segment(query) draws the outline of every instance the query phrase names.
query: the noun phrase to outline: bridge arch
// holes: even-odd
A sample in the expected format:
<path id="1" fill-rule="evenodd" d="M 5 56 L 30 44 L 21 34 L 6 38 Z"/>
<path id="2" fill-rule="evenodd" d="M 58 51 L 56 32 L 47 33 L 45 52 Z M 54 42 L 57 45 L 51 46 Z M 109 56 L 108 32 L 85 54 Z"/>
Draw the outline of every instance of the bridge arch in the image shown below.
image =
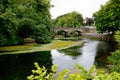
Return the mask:
<path id="1" fill-rule="evenodd" d="M 57 35 L 63 35 L 67 32 L 63 30 L 62 30 L 58 30 L 56 31 Z"/>
<path id="2" fill-rule="evenodd" d="M 81 36 L 81 35 L 83 32 L 84 31 L 80 28 L 54 28 L 53 30 L 56 36 L 57 35 L 63 35 L 64 37 L 77 36 Z M 72 35 L 72 33 L 74 33 L 75 31 L 75 35 Z"/>
<path id="3" fill-rule="evenodd" d="M 68 31 L 62 30 L 58 30 L 54 32 L 58 35 L 63 35 L 65 37 L 70 37 L 70 33 Z"/>
<path id="4" fill-rule="evenodd" d="M 72 34 L 75 36 L 81 36 L 82 32 L 81 30 L 74 30 L 69 33 Z"/>

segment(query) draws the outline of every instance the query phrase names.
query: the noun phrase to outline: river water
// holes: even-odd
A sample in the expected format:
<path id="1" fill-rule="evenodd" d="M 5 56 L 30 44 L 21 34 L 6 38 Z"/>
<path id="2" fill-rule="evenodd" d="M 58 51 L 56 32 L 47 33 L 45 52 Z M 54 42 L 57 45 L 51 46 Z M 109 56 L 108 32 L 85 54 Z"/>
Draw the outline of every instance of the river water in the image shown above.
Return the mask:
<path id="1" fill-rule="evenodd" d="M 39 52 L 23 54 L 15 54 L 9 55 L 11 54 L 5 55 L 0 55 L 0 80 L 26 80 L 26 77 L 30 75 L 32 69 L 35 69 L 33 64 L 34 62 L 38 62 L 40 66 L 44 66 L 43 65 L 50 71 L 52 65 L 57 64 L 58 64 L 59 67 L 57 71 L 57 74 L 62 70 L 66 68 L 69 69 L 73 69 L 75 68 L 75 64 L 77 63 L 82 66 L 86 69 L 88 70 L 92 65 L 96 65 L 98 67 L 105 66 L 107 64 L 106 61 L 107 56 L 109 56 L 111 51 L 114 49 L 112 44 L 105 42 L 96 40 L 86 39 L 85 38 L 83 39 L 84 43 L 83 46 L 78 46 L 62 50 L 55 50 Z"/>

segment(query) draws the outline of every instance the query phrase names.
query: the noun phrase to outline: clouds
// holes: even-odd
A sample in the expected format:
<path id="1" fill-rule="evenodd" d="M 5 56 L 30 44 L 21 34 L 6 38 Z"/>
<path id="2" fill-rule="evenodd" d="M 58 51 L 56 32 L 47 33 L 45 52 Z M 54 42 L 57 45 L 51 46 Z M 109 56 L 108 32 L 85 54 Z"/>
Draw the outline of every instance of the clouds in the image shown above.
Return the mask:
<path id="1" fill-rule="evenodd" d="M 56 7 L 51 8 L 50 13 L 51 11 L 52 18 L 54 18 L 58 17 L 58 16 L 72 11 L 76 11 L 80 12 L 83 16 L 84 18 L 87 17 L 92 17 L 92 15 L 95 11 L 99 10 L 101 4 L 105 4 L 108 0 L 51 0 L 51 4 L 52 4 Z"/>

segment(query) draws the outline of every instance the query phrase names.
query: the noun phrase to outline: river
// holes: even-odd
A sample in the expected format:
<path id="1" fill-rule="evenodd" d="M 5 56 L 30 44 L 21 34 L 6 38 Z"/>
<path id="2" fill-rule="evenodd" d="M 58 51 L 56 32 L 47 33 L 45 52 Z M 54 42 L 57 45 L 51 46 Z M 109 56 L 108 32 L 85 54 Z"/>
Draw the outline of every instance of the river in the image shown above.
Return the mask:
<path id="1" fill-rule="evenodd" d="M 61 50 L 57 50 L 45 51 L 32 53 L 22 54 L 14 54 L 0 55 L 0 80 L 26 80 L 26 77 L 30 75 L 32 69 L 35 69 L 33 64 L 34 62 L 38 62 L 40 66 L 44 66 L 43 65 L 50 71 L 52 65 L 57 64 L 58 64 L 59 67 L 57 71 L 57 74 L 62 70 L 66 68 L 69 69 L 73 69 L 75 68 L 75 64 L 77 63 L 82 66 L 86 69 L 88 70 L 92 65 L 96 65 L 98 67 L 105 66 L 107 64 L 106 60 L 107 56 L 109 56 L 111 51 L 114 49 L 112 44 L 106 42 L 95 40 L 83 38 L 84 43 L 83 46 L 78 46 L 66 49 Z"/>

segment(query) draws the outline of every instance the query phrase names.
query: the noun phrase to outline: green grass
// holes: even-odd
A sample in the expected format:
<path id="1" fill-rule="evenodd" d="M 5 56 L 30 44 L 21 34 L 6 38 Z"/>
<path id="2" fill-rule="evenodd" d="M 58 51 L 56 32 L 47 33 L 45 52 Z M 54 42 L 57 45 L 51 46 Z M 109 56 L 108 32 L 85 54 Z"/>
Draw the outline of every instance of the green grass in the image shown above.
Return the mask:
<path id="1" fill-rule="evenodd" d="M 0 55 L 5 54 L 14 54 L 25 53 L 29 53 L 41 51 L 49 51 L 55 49 L 59 50 L 71 47 L 75 46 L 82 45 L 83 42 L 81 41 L 64 41 L 58 40 L 54 40 L 50 43 L 46 44 L 34 44 L 36 43 L 32 44 L 28 44 L 16 46 L 1 47 L 0 48 L 0 53 L 1 51 Z"/>
<path id="2" fill-rule="evenodd" d="M 39 48 L 42 50 L 47 50 L 58 49 L 59 50 L 71 47 L 79 45 L 83 44 L 82 43 L 81 41 L 63 41 L 59 40 L 56 40 L 52 41 L 52 43 L 44 45 Z"/>
<path id="3" fill-rule="evenodd" d="M 17 51 L 24 50 L 28 50 L 36 46 L 38 44 L 34 43 L 30 43 L 32 44 L 26 44 L 22 45 L 12 46 L 0 47 L 0 52 L 6 52 Z"/>

